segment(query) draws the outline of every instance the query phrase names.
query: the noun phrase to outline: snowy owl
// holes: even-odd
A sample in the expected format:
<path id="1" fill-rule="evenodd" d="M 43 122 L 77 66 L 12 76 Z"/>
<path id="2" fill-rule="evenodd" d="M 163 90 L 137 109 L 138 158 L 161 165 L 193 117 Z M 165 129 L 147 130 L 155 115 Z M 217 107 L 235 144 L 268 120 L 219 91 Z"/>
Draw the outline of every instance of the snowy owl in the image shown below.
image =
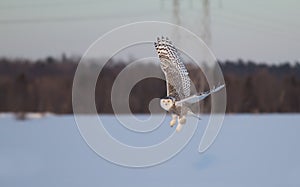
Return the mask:
<path id="1" fill-rule="evenodd" d="M 155 47 L 159 57 L 160 61 L 161 68 L 165 75 L 166 79 L 167 92 L 167 96 L 160 99 L 160 106 L 165 110 L 172 114 L 172 119 L 170 122 L 170 126 L 173 127 L 178 119 L 178 124 L 175 131 L 180 131 L 182 127 L 186 122 L 186 116 L 191 115 L 197 117 L 191 110 L 189 107 L 190 104 L 195 103 L 220 90 L 225 86 L 221 85 L 216 88 L 215 87 L 211 90 L 203 93 L 199 95 L 190 95 L 190 83 L 191 81 L 187 70 L 182 61 L 176 48 L 168 38 L 160 37 L 162 38 L 157 38 L 157 42 L 154 42 Z"/>

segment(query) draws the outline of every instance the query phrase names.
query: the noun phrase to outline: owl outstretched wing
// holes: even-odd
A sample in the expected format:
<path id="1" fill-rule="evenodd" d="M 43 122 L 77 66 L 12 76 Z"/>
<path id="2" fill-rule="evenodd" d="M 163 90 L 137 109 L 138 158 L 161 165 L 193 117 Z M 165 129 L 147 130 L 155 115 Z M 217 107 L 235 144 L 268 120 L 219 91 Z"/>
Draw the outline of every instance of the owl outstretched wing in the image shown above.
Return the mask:
<path id="1" fill-rule="evenodd" d="M 183 103 L 190 104 L 198 102 L 204 99 L 210 95 L 219 91 L 225 87 L 225 85 L 223 84 L 217 87 L 214 87 L 209 91 L 204 92 L 198 95 L 193 95 L 189 97 L 183 99 L 179 101 L 175 102 L 175 105 L 182 105 Z"/>
<path id="2" fill-rule="evenodd" d="M 161 37 L 161 39 L 157 37 L 157 42 L 154 43 L 157 52 L 161 63 L 160 63 L 162 71 L 164 72 L 166 78 L 167 88 L 167 95 L 175 98 L 176 102 L 190 96 L 190 79 L 188 75 L 188 72 L 182 61 L 176 48 L 175 47 L 168 38 Z"/>

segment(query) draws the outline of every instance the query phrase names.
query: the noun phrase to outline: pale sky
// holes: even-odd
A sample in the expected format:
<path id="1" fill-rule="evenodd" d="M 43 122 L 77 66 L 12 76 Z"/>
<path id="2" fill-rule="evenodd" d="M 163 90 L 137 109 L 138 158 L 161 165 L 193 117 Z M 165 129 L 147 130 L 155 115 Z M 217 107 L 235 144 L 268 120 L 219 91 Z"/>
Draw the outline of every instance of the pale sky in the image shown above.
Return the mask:
<path id="1" fill-rule="evenodd" d="M 159 21 L 174 22 L 172 15 L 172 0 L 150 0 L 146 1 L 138 0 L 119 1 L 115 0 L 52 0 L 0 0 L 0 56 L 9 57 L 42 58 L 50 55 L 59 56 L 63 53 L 70 55 L 82 55 L 95 40 L 105 33 L 121 25 L 138 21 Z M 218 59 L 224 60 L 226 59 L 235 60 L 239 58 L 246 60 L 263 61 L 270 63 L 277 63 L 287 61 L 293 62 L 300 61 L 300 0 L 210 0 L 212 40 L 212 50 Z M 198 34 L 201 26 L 199 15 L 201 15 L 201 0 L 180 0 L 180 16 L 183 26 Z"/>

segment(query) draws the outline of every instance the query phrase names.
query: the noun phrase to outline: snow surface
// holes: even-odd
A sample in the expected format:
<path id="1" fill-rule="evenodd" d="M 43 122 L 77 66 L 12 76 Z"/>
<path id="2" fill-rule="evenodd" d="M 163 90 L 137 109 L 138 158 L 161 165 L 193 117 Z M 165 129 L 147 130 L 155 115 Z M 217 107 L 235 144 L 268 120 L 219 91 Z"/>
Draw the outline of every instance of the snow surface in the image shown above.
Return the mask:
<path id="1" fill-rule="evenodd" d="M 101 158 L 91 150 L 80 135 L 72 115 L 62 116 L 51 115 L 42 118 L 18 121 L 11 115 L 1 115 L 0 120 L 0 186 L 7 187 L 52 187 L 57 186 L 61 187 L 98 186 L 137 186 L 148 187 L 170 186 L 174 187 L 178 186 L 231 187 L 265 187 L 300 186 L 300 114 L 268 114 L 266 115 L 227 115 L 220 133 L 215 142 L 206 152 L 199 154 L 197 149 L 207 121 L 209 116 L 204 116 L 195 134 L 190 142 L 177 156 L 166 162 L 156 166 L 145 168 L 128 168 L 115 165 Z M 145 134 L 146 133 L 136 134 L 124 128 L 112 116 L 104 116 L 106 127 L 113 136 L 126 143 L 136 145 L 149 145 L 159 142 L 176 129 L 168 127 L 168 120 L 153 133 Z"/>

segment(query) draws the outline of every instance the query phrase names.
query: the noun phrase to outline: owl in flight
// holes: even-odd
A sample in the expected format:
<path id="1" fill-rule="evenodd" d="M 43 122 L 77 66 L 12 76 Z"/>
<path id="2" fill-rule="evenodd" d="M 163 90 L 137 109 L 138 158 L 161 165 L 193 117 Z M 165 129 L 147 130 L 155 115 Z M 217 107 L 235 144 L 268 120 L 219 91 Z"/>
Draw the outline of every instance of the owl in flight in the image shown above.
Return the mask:
<path id="1" fill-rule="evenodd" d="M 225 85 L 221 85 L 216 88 L 215 86 L 212 90 L 196 95 L 191 95 L 190 90 L 190 83 L 191 81 L 189 77 L 188 72 L 183 63 L 176 48 L 168 38 L 160 37 L 162 38 L 157 38 L 157 42 L 154 42 L 155 47 L 159 57 L 160 61 L 161 68 L 165 75 L 166 80 L 167 92 L 167 96 L 160 99 L 160 106 L 165 110 L 172 114 L 172 119 L 170 122 L 170 126 L 173 127 L 178 120 L 178 124 L 175 131 L 180 131 L 182 127 L 186 122 L 186 116 L 189 115 L 197 117 L 191 110 L 189 106 L 190 105 L 204 99 L 211 94 L 216 92 L 222 89 Z"/>

